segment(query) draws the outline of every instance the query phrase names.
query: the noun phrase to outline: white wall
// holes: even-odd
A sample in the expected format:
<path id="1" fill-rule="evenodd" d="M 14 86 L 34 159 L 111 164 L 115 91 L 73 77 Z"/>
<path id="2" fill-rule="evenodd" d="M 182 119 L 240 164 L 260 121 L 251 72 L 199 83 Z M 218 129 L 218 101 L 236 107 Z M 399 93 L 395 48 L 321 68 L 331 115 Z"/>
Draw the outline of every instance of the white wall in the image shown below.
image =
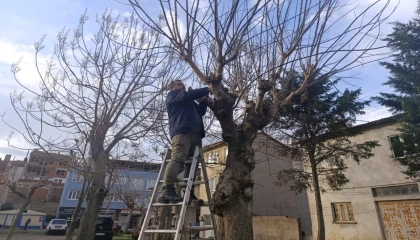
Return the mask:
<path id="1" fill-rule="evenodd" d="M 302 230 L 307 235 L 311 235 L 311 221 L 308 200 L 306 192 L 300 194 L 296 194 L 295 191 L 290 190 L 290 185 L 277 186 L 275 183 L 277 180 L 277 174 L 282 170 L 292 169 L 294 166 L 293 160 L 287 156 L 282 156 L 284 148 L 280 145 L 263 134 L 259 134 L 253 145 L 255 153 L 256 166 L 252 172 L 252 175 L 255 180 L 253 192 L 254 199 L 253 206 L 253 210 L 254 214 L 265 216 L 285 216 L 293 218 L 300 218 Z"/>
<path id="2" fill-rule="evenodd" d="M 352 141 L 359 143 L 370 140 L 378 140 L 381 145 L 373 150 L 375 156 L 366 160 L 361 160 L 360 165 L 351 160 L 346 160 L 348 167 L 345 174 L 350 181 L 343 190 L 334 192 L 330 190 L 321 195 L 323 207 L 326 232 L 326 239 L 333 240 L 339 239 L 342 240 L 378 240 L 382 239 L 381 230 L 379 221 L 372 192 L 372 188 L 394 185 L 401 185 L 414 182 L 412 180 L 406 179 L 406 175 L 400 172 L 405 168 L 391 157 L 392 154 L 388 140 L 388 136 L 398 134 L 395 125 L 387 124 L 383 124 L 366 129 L 363 134 L 353 137 Z M 333 219 L 331 205 L 332 202 L 351 202 L 356 223 L 352 224 L 339 224 L 333 223 Z M 317 228 L 315 201 L 313 193 L 308 191 L 314 238 L 316 240 Z M 330 187 L 325 186 L 326 190 Z"/>

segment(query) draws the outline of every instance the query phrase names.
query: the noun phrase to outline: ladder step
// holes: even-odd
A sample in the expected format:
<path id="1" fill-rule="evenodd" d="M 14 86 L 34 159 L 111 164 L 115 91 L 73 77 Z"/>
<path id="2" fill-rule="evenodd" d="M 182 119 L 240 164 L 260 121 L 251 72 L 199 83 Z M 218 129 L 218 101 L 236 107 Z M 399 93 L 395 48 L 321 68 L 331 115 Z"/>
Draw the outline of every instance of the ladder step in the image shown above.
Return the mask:
<path id="1" fill-rule="evenodd" d="M 183 178 L 181 179 L 177 179 L 177 180 L 176 184 L 180 186 L 186 186 L 187 184 L 188 178 Z M 205 184 L 205 181 L 196 181 L 191 184 L 195 185 L 198 185 Z M 165 180 L 160 180 L 159 183 L 163 183 L 164 181 Z"/>
<path id="2" fill-rule="evenodd" d="M 180 203 L 153 203 L 152 205 L 153 207 L 157 207 L 174 206 L 182 206 L 183 204 L 183 202 L 178 202 Z M 209 203 L 207 202 L 202 203 L 204 204 L 192 203 L 187 207 L 196 207 L 209 206 Z"/>
<path id="3" fill-rule="evenodd" d="M 177 203 L 153 203 L 152 206 L 154 207 L 158 207 L 173 206 L 182 206 L 183 204 L 183 202 L 179 202 Z"/>
<path id="4" fill-rule="evenodd" d="M 191 183 L 194 185 L 198 185 L 205 184 L 205 182 L 203 181 L 196 181 Z M 188 184 L 185 182 L 180 182 L 178 183 L 177 184 L 177 185 L 181 186 L 185 186 Z"/>
<path id="5" fill-rule="evenodd" d="M 177 230 L 152 230 L 148 229 L 143 232 L 148 233 L 170 233 L 174 234 L 177 233 Z"/>

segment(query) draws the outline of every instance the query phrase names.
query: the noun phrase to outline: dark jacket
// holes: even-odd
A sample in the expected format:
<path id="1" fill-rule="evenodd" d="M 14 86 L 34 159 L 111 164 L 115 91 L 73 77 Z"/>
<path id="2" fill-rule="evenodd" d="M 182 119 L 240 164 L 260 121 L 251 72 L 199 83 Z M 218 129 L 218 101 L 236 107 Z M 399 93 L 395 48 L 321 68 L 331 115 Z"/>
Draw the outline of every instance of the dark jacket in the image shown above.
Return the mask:
<path id="1" fill-rule="evenodd" d="M 169 130 L 171 138 L 178 134 L 188 132 L 194 132 L 199 134 L 203 139 L 205 135 L 203 121 L 201 117 L 205 115 L 207 108 L 207 104 L 203 103 L 198 104 L 193 101 L 208 95 L 209 91 L 207 87 L 203 88 L 188 91 L 180 90 L 174 90 L 170 91 L 166 99 L 166 105 L 168 113 L 169 123 Z"/>

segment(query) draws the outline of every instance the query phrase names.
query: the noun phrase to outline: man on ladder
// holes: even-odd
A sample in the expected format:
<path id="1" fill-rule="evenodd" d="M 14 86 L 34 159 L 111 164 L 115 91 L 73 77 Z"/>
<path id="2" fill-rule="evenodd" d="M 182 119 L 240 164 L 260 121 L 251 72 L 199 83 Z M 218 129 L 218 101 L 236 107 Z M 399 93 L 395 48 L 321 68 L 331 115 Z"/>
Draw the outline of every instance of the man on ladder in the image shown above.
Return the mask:
<path id="1" fill-rule="evenodd" d="M 210 92 L 208 87 L 192 90 L 186 91 L 184 83 L 180 80 L 174 80 L 168 86 L 170 91 L 166 99 L 166 105 L 168 113 L 169 123 L 169 130 L 172 143 L 171 161 L 169 163 L 164 174 L 164 182 L 162 188 L 162 196 L 156 200 L 160 203 L 175 203 L 182 202 L 183 198 L 178 195 L 175 190 L 175 184 L 178 175 L 181 171 L 188 156 L 192 154 L 196 146 L 202 147 L 202 139 L 205 135 L 204 127 L 202 118 L 206 112 L 208 103 L 212 100 L 207 96 Z M 191 165 L 189 163 L 184 172 L 184 177 L 188 177 Z M 196 200 L 194 193 L 194 189 L 192 186 L 191 191 L 190 200 Z M 195 103 L 195 100 L 198 100 L 199 104 Z"/>

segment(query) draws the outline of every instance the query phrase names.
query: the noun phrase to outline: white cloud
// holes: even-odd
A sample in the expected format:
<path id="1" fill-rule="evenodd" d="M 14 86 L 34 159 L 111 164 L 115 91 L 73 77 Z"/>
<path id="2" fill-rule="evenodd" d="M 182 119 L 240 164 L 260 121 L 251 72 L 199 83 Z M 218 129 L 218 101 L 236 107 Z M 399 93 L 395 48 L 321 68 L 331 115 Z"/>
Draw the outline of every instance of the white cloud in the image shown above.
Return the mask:
<path id="1" fill-rule="evenodd" d="M 358 122 L 356 123 L 358 124 L 362 124 L 368 122 L 373 121 L 387 117 L 391 116 L 392 114 L 393 113 L 389 112 L 387 108 L 382 106 L 373 106 L 375 107 L 371 107 L 365 108 L 365 114 L 357 117 Z"/>
<path id="2" fill-rule="evenodd" d="M 165 10 L 165 12 L 169 27 L 165 25 L 163 28 L 163 31 L 170 36 L 171 35 L 169 29 L 173 30 L 175 24 L 173 23 L 173 19 L 177 18 L 177 26 L 176 26 L 180 34 L 181 38 L 185 38 L 184 37 L 186 33 L 186 29 L 185 25 L 182 20 L 178 17 L 176 16 L 174 11 L 171 11 Z"/>
<path id="3" fill-rule="evenodd" d="M 130 12 L 124 12 L 122 15 L 125 17 L 129 17 L 133 14 Z"/>
<path id="4" fill-rule="evenodd" d="M 28 87 L 37 87 L 40 80 L 39 75 L 36 68 L 35 61 L 35 51 L 34 46 L 28 45 L 16 44 L 12 42 L 6 41 L 0 41 L 0 49 L 2 49 L 0 52 L 0 67 L 3 69 L 10 69 L 11 65 L 16 62 L 20 61 L 19 66 L 20 70 L 17 75 L 20 82 L 24 85 Z M 18 86 L 11 73 L 3 72 L 0 76 L 0 83 L 11 86 Z M 38 55 L 38 61 L 42 74 L 42 68 L 43 70 L 48 59 L 48 55 L 43 55 L 42 53 Z"/>

